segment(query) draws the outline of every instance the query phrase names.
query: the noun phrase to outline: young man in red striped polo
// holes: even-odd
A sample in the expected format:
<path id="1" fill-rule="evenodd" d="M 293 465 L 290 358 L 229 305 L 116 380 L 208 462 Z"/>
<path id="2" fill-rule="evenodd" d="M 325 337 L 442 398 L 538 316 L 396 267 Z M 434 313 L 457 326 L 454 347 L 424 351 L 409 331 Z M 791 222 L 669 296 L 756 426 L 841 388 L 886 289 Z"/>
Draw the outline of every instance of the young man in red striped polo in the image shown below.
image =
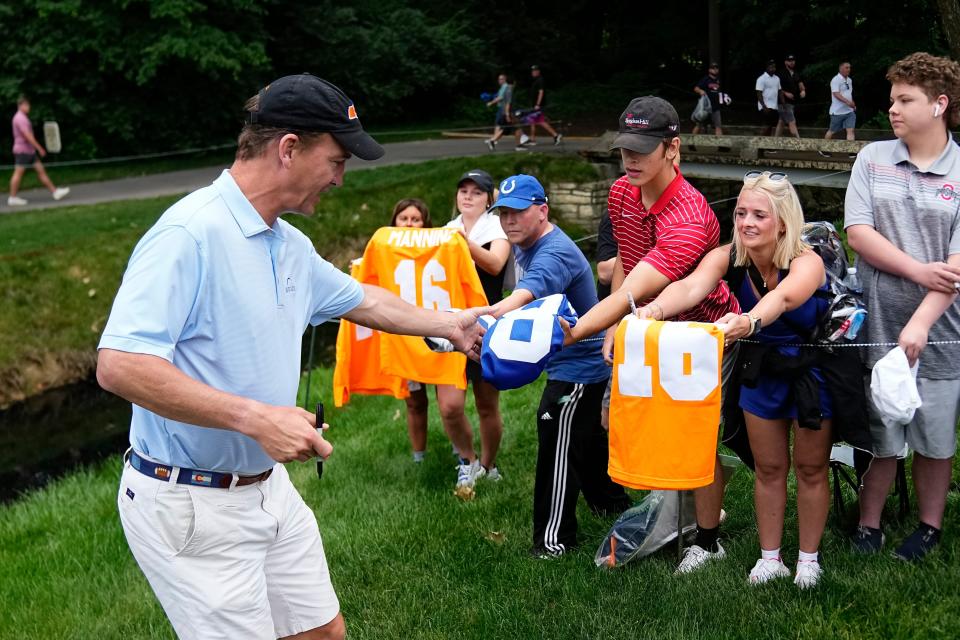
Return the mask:
<path id="1" fill-rule="evenodd" d="M 679 116 L 668 102 L 652 96 L 633 99 L 620 117 L 619 133 L 610 148 L 620 150 L 626 174 L 612 185 L 608 198 L 608 209 L 618 247 L 612 282 L 612 294 L 580 320 L 579 324 L 597 322 L 598 330 L 609 326 L 603 348 L 604 359 L 612 365 L 613 339 L 617 323 L 629 311 L 627 296 L 628 290 L 639 305 L 650 301 L 669 284 L 690 274 L 704 255 L 719 244 L 719 224 L 705 197 L 682 176 L 677 165 L 679 153 Z M 695 543 L 685 551 L 678 573 L 690 573 L 709 560 L 724 557 L 724 550 L 717 541 L 724 487 L 718 459 L 714 483 L 694 492 L 698 525 Z M 739 313 L 739 304 L 722 281 L 701 304 L 673 319 L 676 320 L 714 322 L 729 312 Z M 737 353 L 734 348 L 725 350 L 723 368 L 724 389 Z"/>

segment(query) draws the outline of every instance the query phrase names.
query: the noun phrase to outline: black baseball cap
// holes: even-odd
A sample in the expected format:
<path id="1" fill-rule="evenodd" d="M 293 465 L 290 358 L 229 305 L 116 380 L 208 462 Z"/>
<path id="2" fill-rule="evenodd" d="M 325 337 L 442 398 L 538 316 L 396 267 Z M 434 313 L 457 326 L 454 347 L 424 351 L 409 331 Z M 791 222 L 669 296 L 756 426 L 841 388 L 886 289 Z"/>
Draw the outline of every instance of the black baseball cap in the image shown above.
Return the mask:
<path id="1" fill-rule="evenodd" d="M 711 61 L 708 66 L 708 68 L 719 68 L 719 63 L 715 61 Z"/>
<path id="2" fill-rule="evenodd" d="M 348 152 L 364 160 L 374 160 L 384 155 L 384 149 L 363 130 L 354 104 L 338 87 L 327 81 L 307 73 L 279 78 L 260 90 L 258 110 L 248 114 L 248 123 L 287 128 L 297 131 L 330 133 Z"/>
<path id="3" fill-rule="evenodd" d="M 796 57 L 792 54 L 788 54 L 785 58 L 786 61 L 795 61 Z"/>
<path id="4" fill-rule="evenodd" d="M 462 175 L 458 182 L 458 189 L 465 182 L 470 181 L 474 182 L 481 190 L 487 193 L 493 193 L 494 186 L 494 182 L 489 173 L 480 169 L 475 169 L 467 172 Z"/>
<path id="5" fill-rule="evenodd" d="M 532 70 L 539 70 L 539 66 L 536 64 L 532 64 L 530 68 Z"/>
<path id="6" fill-rule="evenodd" d="M 610 146 L 610 150 L 622 148 L 645 154 L 653 151 L 665 139 L 671 139 L 679 135 L 679 117 L 674 107 L 667 101 L 655 96 L 646 96 L 633 99 L 621 115 L 619 122 L 619 134 Z"/>

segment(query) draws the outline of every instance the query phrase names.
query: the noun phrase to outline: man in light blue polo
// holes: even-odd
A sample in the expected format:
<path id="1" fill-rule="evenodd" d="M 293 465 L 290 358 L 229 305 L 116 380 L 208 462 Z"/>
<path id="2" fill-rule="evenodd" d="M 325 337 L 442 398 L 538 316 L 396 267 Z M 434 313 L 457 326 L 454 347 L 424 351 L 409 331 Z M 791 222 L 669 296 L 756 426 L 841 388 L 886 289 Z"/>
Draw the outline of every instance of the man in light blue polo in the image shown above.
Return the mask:
<path id="1" fill-rule="evenodd" d="M 278 216 L 287 211 L 311 215 L 322 193 L 342 183 L 345 162 L 352 154 L 368 161 L 380 157 L 384 150 L 362 129 L 353 104 L 336 86 L 308 74 L 279 78 L 250 100 L 234 164 L 210 186 L 190 194 L 167 210 L 135 247 L 99 346 L 98 379 L 103 387 L 133 402 L 130 447 L 117 496 L 121 520 L 132 552 L 180 638 L 342 638 L 346 630 L 329 576 L 316 520 L 291 483 L 282 462 L 329 456 L 333 448 L 322 436 L 311 413 L 294 406 L 299 379 L 301 338 L 306 326 L 340 316 L 369 327 L 409 335 L 446 336 L 461 350 L 472 351 L 480 332 L 475 321 L 482 309 L 450 314 L 413 307 L 381 289 L 357 283 L 318 256 L 308 238 Z"/>

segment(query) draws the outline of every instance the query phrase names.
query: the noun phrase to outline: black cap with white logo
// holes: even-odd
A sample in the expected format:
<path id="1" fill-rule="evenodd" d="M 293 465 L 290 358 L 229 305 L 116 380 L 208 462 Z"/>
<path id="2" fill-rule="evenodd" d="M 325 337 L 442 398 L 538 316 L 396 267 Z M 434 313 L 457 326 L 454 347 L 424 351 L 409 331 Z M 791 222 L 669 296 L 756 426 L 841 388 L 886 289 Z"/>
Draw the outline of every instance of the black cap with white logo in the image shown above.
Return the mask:
<path id="1" fill-rule="evenodd" d="M 640 153 L 651 153 L 665 139 L 671 139 L 679 135 L 679 117 L 676 110 L 669 102 L 654 96 L 646 96 L 633 99 L 620 117 L 619 126 L 619 134 L 610 146 L 610 150 L 623 148 Z"/>
<path id="2" fill-rule="evenodd" d="M 465 182 L 470 181 L 474 182 L 481 190 L 487 193 L 492 193 L 494 189 L 494 182 L 490 174 L 483 170 L 479 169 L 475 169 L 467 172 L 462 175 L 458 183 L 458 188 Z"/>
<path id="3" fill-rule="evenodd" d="M 375 160 L 384 154 L 384 149 L 363 130 L 353 102 L 335 85 L 308 73 L 281 77 L 260 90 L 258 110 L 248 114 L 248 123 L 291 129 L 295 131 L 330 133 L 348 152 L 364 160 Z"/>

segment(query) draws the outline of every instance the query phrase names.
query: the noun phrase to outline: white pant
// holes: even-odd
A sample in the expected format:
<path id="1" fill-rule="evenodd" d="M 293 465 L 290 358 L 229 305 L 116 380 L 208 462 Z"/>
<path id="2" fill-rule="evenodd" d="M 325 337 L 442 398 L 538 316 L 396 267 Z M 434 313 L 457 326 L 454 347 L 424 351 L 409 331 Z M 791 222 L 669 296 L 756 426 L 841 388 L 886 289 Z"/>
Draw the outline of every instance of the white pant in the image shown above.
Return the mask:
<path id="1" fill-rule="evenodd" d="M 141 474 L 126 463 L 118 491 L 118 509 L 128 545 L 180 638 L 213 639 L 274 639 L 313 629 L 334 620 L 340 608 L 331 582 L 316 519 L 293 486 L 283 465 L 277 464 L 267 481 L 230 489 L 202 487 L 165 482 Z"/>

